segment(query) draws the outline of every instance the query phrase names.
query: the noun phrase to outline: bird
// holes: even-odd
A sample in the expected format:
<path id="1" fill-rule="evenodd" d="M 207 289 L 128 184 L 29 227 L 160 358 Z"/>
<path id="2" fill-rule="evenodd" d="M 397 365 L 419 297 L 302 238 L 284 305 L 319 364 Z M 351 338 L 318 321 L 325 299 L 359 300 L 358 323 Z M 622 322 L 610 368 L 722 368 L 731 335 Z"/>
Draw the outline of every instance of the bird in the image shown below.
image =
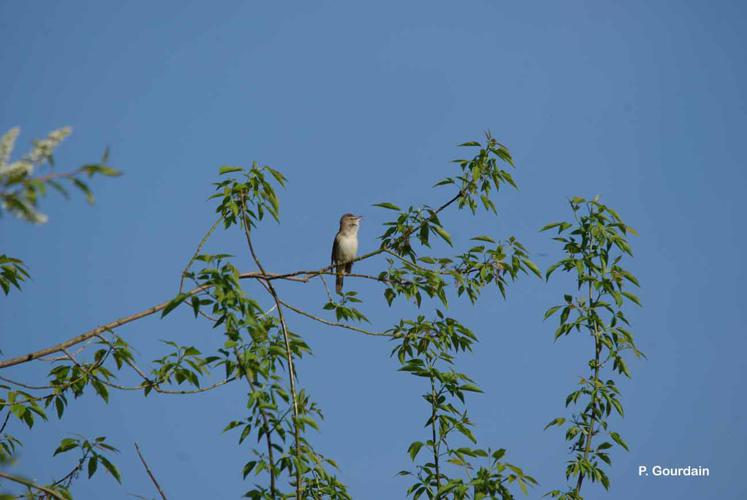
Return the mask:
<path id="1" fill-rule="evenodd" d="M 352 269 L 352 260 L 356 258 L 358 247 L 358 232 L 362 217 L 350 213 L 346 213 L 340 218 L 339 229 L 333 243 L 331 258 L 331 265 L 335 266 L 336 274 L 336 292 L 342 296 L 343 284 L 343 276 L 350 273 Z"/>

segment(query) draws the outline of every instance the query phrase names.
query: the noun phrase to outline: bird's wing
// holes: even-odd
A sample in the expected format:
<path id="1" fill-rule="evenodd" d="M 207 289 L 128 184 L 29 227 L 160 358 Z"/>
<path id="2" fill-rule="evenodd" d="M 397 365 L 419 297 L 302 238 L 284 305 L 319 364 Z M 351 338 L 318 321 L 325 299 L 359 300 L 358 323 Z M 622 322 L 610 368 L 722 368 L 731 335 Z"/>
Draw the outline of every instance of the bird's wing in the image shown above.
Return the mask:
<path id="1" fill-rule="evenodd" d="M 336 256 L 339 252 L 339 243 L 337 235 L 334 240 L 331 255 L 331 264 L 334 265 L 336 261 Z"/>

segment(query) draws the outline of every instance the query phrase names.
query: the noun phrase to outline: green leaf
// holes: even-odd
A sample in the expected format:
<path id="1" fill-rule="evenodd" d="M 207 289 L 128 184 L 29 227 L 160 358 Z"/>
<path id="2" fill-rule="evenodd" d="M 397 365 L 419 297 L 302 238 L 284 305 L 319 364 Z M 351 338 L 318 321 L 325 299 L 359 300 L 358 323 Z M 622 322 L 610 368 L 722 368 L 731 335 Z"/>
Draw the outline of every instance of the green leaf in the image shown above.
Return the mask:
<path id="1" fill-rule="evenodd" d="M 439 186 L 451 184 L 454 184 L 454 179 L 450 178 L 446 178 L 436 183 L 433 187 L 437 187 Z"/>
<path id="2" fill-rule="evenodd" d="M 99 455 L 98 457 L 108 472 L 114 477 L 117 482 L 121 484 L 121 477 L 120 473 L 115 465 L 110 462 L 105 456 Z"/>
<path id="3" fill-rule="evenodd" d="M 284 175 L 278 171 L 269 167 L 265 167 L 271 174 L 275 179 L 281 186 L 285 186 L 286 179 Z"/>
<path id="4" fill-rule="evenodd" d="M 249 461 L 244 465 L 242 473 L 244 479 L 248 476 L 255 467 L 257 465 L 257 461 Z"/>
<path id="5" fill-rule="evenodd" d="M 423 447 L 424 443 L 419 441 L 415 441 L 409 446 L 408 451 L 409 454 L 412 461 L 414 461 L 421 448 Z"/>
<path id="6" fill-rule="evenodd" d="M 561 226 L 562 222 L 554 222 L 556 223 L 551 223 L 544 226 L 540 229 L 540 232 L 543 232 L 559 226 Z"/>
<path id="7" fill-rule="evenodd" d="M 539 268 L 530 260 L 526 258 L 522 259 L 522 260 L 527 267 L 538 277 L 542 278 L 542 274 Z"/>
<path id="8" fill-rule="evenodd" d="M 239 172 L 243 170 L 243 168 L 242 167 L 232 166 L 221 166 L 219 170 L 219 174 L 222 175 L 235 172 Z"/>
<path id="9" fill-rule="evenodd" d="M 401 209 L 397 206 L 391 203 L 387 202 L 382 202 L 372 205 L 374 206 L 396 211 L 401 211 Z"/>
<path id="10" fill-rule="evenodd" d="M 545 279 L 549 281 L 549 278 L 555 270 L 563 264 L 563 261 L 559 261 L 550 266 L 546 271 L 545 275 Z"/>
<path id="11" fill-rule="evenodd" d="M 97 467 L 98 464 L 97 455 L 94 455 L 88 459 L 88 477 L 90 478 L 95 474 Z"/>
<path id="12" fill-rule="evenodd" d="M 461 386 L 460 387 L 461 390 L 466 391 L 481 393 L 483 392 L 481 388 L 478 386 L 472 383 L 468 383 Z"/>
<path id="13" fill-rule="evenodd" d="M 629 451 L 628 445 L 625 442 L 620 436 L 617 432 L 610 432 L 610 436 L 615 442 L 621 446 L 627 451 Z"/>
<path id="14" fill-rule="evenodd" d="M 440 225 L 434 224 L 431 226 L 435 232 L 451 246 L 453 246 L 453 243 L 451 237 L 447 231 L 442 227 Z"/>
<path id="15" fill-rule="evenodd" d="M 557 305 L 559 306 L 554 306 L 548 309 L 545 314 L 544 316 L 544 320 L 548 319 L 550 317 L 562 307 L 562 305 Z"/>
<path id="16" fill-rule="evenodd" d="M 641 302 L 637 296 L 631 293 L 626 291 L 622 291 L 622 294 L 630 300 L 639 306 L 642 306 Z"/>
<path id="17" fill-rule="evenodd" d="M 240 421 L 231 421 L 223 430 L 222 432 L 226 432 L 232 429 L 241 425 L 242 425 L 242 422 Z"/>
<path id="18" fill-rule="evenodd" d="M 175 298 L 171 300 L 163 310 L 161 316 L 163 318 L 182 303 L 182 302 L 191 295 L 184 293 L 180 293 Z"/>
<path id="19" fill-rule="evenodd" d="M 84 193 L 87 201 L 89 204 L 93 204 L 95 200 L 94 196 L 87 184 L 82 181 L 78 179 L 73 179 L 72 181 L 74 185 Z"/>
<path id="20" fill-rule="evenodd" d="M 69 438 L 64 438 L 60 443 L 59 447 L 55 451 L 53 455 L 54 457 L 58 454 L 63 453 L 76 448 L 79 444 L 77 440 Z"/>
<path id="21" fill-rule="evenodd" d="M 544 428 L 543 430 L 546 430 L 550 427 L 563 425 L 565 423 L 566 419 L 562 417 L 557 417 L 549 422 Z"/>

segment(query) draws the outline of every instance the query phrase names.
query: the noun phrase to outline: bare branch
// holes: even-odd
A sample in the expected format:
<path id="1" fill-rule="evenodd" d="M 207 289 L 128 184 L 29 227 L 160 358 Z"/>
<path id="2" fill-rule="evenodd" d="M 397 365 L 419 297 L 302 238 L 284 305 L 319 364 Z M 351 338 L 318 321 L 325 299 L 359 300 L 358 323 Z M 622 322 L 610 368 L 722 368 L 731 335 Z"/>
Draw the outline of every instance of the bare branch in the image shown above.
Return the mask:
<path id="1" fill-rule="evenodd" d="M 148 475 L 155 486 L 158 492 L 163 500 L 167 500 L 167 498 L 156 479 L 150 468 L 145 460 L 137 443 L 134 443 L 135 448 L 138 455 Z"/>

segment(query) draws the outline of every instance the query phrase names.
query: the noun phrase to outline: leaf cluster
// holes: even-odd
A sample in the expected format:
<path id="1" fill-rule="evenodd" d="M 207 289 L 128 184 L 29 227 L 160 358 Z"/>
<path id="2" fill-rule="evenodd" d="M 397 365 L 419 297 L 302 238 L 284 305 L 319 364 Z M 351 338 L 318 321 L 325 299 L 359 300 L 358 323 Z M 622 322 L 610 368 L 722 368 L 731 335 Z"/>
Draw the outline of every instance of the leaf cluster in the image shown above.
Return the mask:
<path id="1" fill-rule="evenodd" d="M 10 160 L 20 129 L 16 127 L 4 134 L 0 139 L 0 214 L 6 211 L 32 223 L 45 223 L 48 217 L 38 210 L 39 200 L 46 196 L 49 188 L 53 189 L 68 199 L 69 195 L 66 183 L 83 192 L 89 204 L 94 202 L 94 196 L 86 180 L 96 175 L 113 176 L 121 175 L 119 171 L 107 165 L 108 161 L 108 150 L 104 153 L 100 162 L 93 164 L 88 164 L 69 172 L 54 172 L 54 151 L 71 132 L 70 127 L 64 127 L 53 131 L 44 139 L 34 140 L 32 150 L 17 160 Z"/>
<path id="2" fill-rule="evenodd" d="M 588 361 L 589 376 L 580 378 L 579 387 L 566 397 L 566 406 L 581 406 L 569 419 L 558 417 L 550 421 L 546 428 L 566 425 L 565 437 L 574 456 L 566 466 L 566 479 L 575 478 L 575 484 L 566 491 L 554 490 L 549 493 L 556 498 L 578 498 L 584 478 L 601 483 L 605 489 L 610 487 L 609 479 L 601 464 L 612 465 L 609 451 L 615 444 L 627 450 L 627 445 L 617 432 L 609 430 L 608 419 L 613 412 L 622 417 L 624 413 L 619 390 L 613 378 L 602 380 L 603 373 L 620 374 L 628 378 L 632 375 L 622 354 L 630 350 L 636 357 L 643 356 L 636 346 L 623 308 L 628 301 L 640 306 L 639 298 L 628 290 L 627 286 L 639 286 L 639 282 L 632 273 L 622 267 L 622 259 L 633 254 L 626 235 L 635 233 L 613 209 L 601 203 L 597 197 L 589 200 L 576 196 L 569 201 L 574 217 L 573 222 L 557 222 L 543 226 L 542 231 L 555 230 L 557 235 L 553 239 L 561 243 L 565 256 L 546 270 L 547 279 L 559 268 L 576 276 L 576 294 L 565 294 L 563 303 L 547 310 L 545 320 L 558 313 L 559 324 L 555 332 L 555 339 L 574 333 L 588 335 L 594 346 L 594 357 Z M 602 432 L 611 438 L 597 445 L 593 444 L 595 438 L 599 438 Z"/>

